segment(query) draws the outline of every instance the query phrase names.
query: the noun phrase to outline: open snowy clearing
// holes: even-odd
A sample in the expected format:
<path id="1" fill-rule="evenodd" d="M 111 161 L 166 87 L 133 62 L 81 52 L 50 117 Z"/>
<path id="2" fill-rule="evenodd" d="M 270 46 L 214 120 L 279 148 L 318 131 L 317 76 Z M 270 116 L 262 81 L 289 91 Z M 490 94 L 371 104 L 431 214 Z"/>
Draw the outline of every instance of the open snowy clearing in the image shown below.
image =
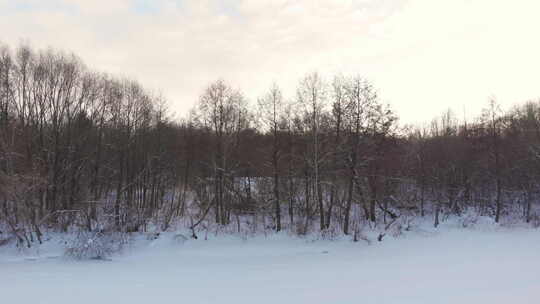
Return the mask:
<path id="1" fill-rule="evenodd" d="M 153 241 L 138 242 L 136 247 L 109 261 L 92 261 L 78 262 L 56 257 L 60 253 L 52 249 L 44 249 L 32 258 L 0 251 L 0 303 L 52 303 L 56 304 L 73 303 L 251 303 L 457 303 L 540 303 L 540 231 L 531 229 L 468 230 L 448 229 L 440 232 L 423 230 L 409 233 L 399 238 L 386 237 L 381 243 L 375 241 L 370 246 L 362 241 L 355 243 L 346 240 L 313 242 L 284 235 L 252 238 L 245 241 L 235 237 L 220 237 L 209 240 L 191 240 L 182 245 L 174 243 L 170 234 Z"/>

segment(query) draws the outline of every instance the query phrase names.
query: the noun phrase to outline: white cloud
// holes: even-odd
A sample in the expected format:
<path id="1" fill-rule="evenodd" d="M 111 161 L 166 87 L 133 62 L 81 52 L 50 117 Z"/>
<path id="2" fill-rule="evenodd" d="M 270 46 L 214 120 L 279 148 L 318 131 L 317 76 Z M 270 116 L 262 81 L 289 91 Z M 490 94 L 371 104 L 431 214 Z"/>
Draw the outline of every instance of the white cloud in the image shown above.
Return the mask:
<path id="1" fill-rule="evenodd" d="M 452 1 L 418 0 L 239 0 L 235 1 L 203 0 L 58 0 L 45 2 L 40 0 L 0 0 L 0 27 L 3 35 L 0 40 L 15 46 L 21 39 L 27 39 L 37 47 L 53 47 L 72 51 L 80 55 L 90 67 L 135 78 L 147 86 L 163 92 L 178 112 L 185 112 L 193 105 L 204 86 L 216 78 L 223 77 L 244 90 L 249 97 L 255 98 L 275 80 L 290 92 L 304 73 L 317 70 L 324 74 L 339 73 L 359 73 L 373 80 L 385 99 L 391 102 L 405 121 L 421 121 L 429 119 L 451 105 L 460 112 L 465 104 L 469 113 L 478 112 L 489 96 L 496 95 L 502 103 L 513 103 L 540 95 L 535 82 L 536 72 L 540 67 L 540 45 L 535 36 L 540 23 L 535 15 L 540 7 L 535 1 L 456 0 Z"/>

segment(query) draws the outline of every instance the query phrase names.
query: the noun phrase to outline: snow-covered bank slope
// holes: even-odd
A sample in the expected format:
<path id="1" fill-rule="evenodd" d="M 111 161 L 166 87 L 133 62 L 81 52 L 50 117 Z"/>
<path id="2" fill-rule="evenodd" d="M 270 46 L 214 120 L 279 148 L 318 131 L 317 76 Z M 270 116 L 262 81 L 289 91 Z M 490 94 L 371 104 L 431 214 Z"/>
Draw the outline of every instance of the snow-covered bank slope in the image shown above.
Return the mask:
<path id="1" fill-rule="evenodd" d="M 495 231 L 467 230 L 450 230 L 438 233 L 410 233 L 398 239 L 389 238 L 368 246 L 365 242 L 333 241 L 310 242 L 285 236 L 273 236 L 267 239 L 261 237 L 244 241 L 229 236 L 207 241 L 201 240 L 189 241 L 183 245 L 174 245 L 168 235 L 151 243 L 139 244 L 137 249 L 108 261 L 78 262 L 47 258 L 45 253 L 35 261 L 0 254 L 0 303 L 89 303 L 93 304 L 102 303 L 236 303 L 381 303 L 540 303 L 540 231 L 520 229 Z"/>

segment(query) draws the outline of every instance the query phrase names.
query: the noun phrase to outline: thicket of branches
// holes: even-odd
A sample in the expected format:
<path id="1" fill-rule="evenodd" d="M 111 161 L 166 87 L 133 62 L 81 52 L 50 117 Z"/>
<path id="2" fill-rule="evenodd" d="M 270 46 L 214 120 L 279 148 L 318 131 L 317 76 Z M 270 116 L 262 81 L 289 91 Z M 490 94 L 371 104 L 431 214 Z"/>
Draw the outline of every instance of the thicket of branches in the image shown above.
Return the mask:
<path id="1" fill-rule="evenodd" d="M 447 215 L 473 210 L 477 214 L 491 216 L 498 222 L 508 214 L 518 215 L 526 222 L 539 219 L 534 210 L 540 182 L 540 102 L 531 102 L 504 113 L 491 101 L 482 116 L 471 122 L 459 122 L 449 111 L 426 127 L 398 127 L 396 115 L 380 101 L 372 84 L 360 77 L 336 77 L 329 82 L 316 74 L 309 74 L 298 83 L 296 95 L 285 97 L 275 84 L 251 106 L 241 92 L 219 79 L 209 85 L 187 119 L 171 121 L 164 101 L 134 81 L 91 71 L 76 56 L 52 50 L 36 51 L 25 45 L 12 50 L 3 45 L 0 49 L 0 231 L 26 245 L 41 241 L 44 230 L 68 231 L 76 227 L 90 231 L 143 231 L 150 227 L 166 230 L 176 223 L 187 225 L 195 235 L 198 228 L 209 225 L 241 227 L 245 223 L 279 231 L 285 229 L 301 234 L 316 230 L 355 234 L 362 224 L 383 225 L 401 216 L 431 216 L 435 226 Z"/>

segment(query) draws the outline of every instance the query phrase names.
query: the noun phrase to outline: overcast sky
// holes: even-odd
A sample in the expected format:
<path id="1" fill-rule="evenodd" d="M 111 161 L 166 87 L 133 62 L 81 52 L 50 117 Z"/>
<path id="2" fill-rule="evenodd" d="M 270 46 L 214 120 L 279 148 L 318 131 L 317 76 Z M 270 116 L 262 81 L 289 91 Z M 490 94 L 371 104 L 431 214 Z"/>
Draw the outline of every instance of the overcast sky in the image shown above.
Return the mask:
<path id="1" fill-rule="evenodd" d="M 306 73 L 316 71 L 329 78 L 337 73 L 361 75 L 371 80 L 380 91 L 383 100 L 391 104 L 404 123 L 428 121 L 449 107 L 462 117 L 464 109 L 469 116 L 476 115 L 492 96 L 506 108 L 513 104 L 540 97 L 540 1 L 522 0 L 220 0 L 0 0 L 0 41 L 13 47 L 25 40 L 36 48 L 52 47 L 77 53 L 91 68 L 137 79 L 145 86 L 163 94 L 176 112 L 186 113 L 209 82 L 221 77 L 243 91 L 252 101 L 275 81 L 292 97 L 297 81 Z"/>

